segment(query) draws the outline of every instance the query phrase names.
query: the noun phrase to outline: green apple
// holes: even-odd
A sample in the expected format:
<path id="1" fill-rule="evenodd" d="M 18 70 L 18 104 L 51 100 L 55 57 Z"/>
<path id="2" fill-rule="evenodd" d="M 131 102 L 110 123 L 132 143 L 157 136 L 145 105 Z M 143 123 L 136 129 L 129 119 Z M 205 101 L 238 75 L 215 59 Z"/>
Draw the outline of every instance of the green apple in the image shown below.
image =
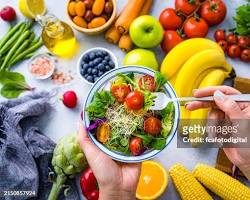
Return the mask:
<path id="1" fill-rule="evenodd" d="M 150 68 L 156 71 L 158 71 L 158 63 L 155 55 L 152 51 L 144 49 L 136 49 L 131 51 L 125 56 L 124 61 L 124 65 L 139 65 L 141 66 Z"/>
<path id="2" fill-rule="evenodd" d="M 130 33 L 131 38 L 135 45 L 141 48 L 151 48 L 155 47 L 159 45 L 163 39 L 164 33 L 162 26 L 158 20 L 152 16 L 146 15 L 137 18 L 133 21 L 130 27 L 129 33 Z"/>

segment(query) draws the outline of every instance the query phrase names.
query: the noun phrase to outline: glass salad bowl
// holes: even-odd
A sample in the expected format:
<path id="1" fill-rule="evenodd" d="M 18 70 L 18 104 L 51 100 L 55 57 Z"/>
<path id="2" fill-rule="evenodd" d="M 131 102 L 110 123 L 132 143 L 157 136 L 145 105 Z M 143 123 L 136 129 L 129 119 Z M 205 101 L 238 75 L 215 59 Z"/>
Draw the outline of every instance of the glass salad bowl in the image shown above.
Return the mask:
<path id="1" fill-rule="evenodd" d="M 176 98 L 175 90 L 171 86 L 160 73 L 144 67 L 138 66 L 125 66 L 111 70 L 99 78 L 90 89 L 83 107 L 83 122 L 87 129 L 88 135 L 94 144 L 102 151 L 113 159 L 121 162 L 130 163 L 142 162 L 153 158 L 164 149 L 173 139 L 178 127 L 180 115 L 180 107 L 178 102 L 169 103 L 165 110 L 159 111 L 152 111 L 149 109 L 153 102 L 154 96 L 151 92 L 164 92 L 171 98 Z M 154 81 L 149 84 L 149 79 Z M 140 99 L 144 102 L 140 103 Z M 138 101 L 138 95 L 140 97 Z"/>

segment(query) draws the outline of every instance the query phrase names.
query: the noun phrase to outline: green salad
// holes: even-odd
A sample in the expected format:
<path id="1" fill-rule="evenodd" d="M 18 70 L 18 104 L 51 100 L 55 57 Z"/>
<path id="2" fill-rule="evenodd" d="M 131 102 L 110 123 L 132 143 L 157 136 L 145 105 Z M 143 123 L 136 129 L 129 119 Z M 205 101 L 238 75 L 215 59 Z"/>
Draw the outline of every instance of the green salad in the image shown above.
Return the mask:
<path id="1" fill-rule="evenodd" d="M 150 110 L 150 107 L 154 105 L 154 101 L 155 97 L 153 92 L 163 92 L 162 86 L 166 83 L 166 79 L 157 71 L 154 76 L 146 75 L 136 75 L 133 73 L 124 74 L 118 73 L 111 83 L 110 90 L 104 90 L 96 92 L 92 101 L 87 108 L 87 113 L 91 122 L 87 130 L 91 132 L 96 138 L 100 142 L 108 148 L 125 154 L 137 156 L 148 150 L 160 150 L 164 148 L 166 144 L 166 139 L 171 131 L 173 125 L 174 113 L 174 107 L 173 103 L 169 103 L 165 109 L 158 111 Z"/>

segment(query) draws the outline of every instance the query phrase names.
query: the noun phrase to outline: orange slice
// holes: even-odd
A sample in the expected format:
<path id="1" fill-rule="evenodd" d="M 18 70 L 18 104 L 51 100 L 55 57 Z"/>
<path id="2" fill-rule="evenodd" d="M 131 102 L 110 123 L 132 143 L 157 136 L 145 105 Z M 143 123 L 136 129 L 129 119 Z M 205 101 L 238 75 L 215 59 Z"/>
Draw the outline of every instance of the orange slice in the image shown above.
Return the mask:
<path id="1" fill-rule="evenodd" d="M 168 178 L 166 170 L 160 163 L 152 161 L 144 161 L 142 164 L 141 174 L 139 180 L 139 181 L 136 192 L 136 198 L 142 200 L 151 200 L 159 198 L 164 192 L 167 186 L 168 182 Z"/>

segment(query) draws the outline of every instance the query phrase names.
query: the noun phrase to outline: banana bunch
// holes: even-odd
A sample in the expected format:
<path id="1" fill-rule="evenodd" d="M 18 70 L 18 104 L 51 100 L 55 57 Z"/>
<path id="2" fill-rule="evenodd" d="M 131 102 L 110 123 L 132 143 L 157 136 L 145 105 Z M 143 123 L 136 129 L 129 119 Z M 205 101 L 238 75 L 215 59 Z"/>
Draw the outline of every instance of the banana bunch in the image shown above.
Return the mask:
<path id="1" fill-rule="evenodd" d="M 177 96 L 182 97 L 192 96 L 193 90 L 199 88 L 204 88 L 204 87 L 221 85 L 224 81 L 229 75 L 232 70 L 232 68 L 227 62 L 223 51 L 220 46 L 216 43 L 208 39 L 202 38 L 195 38 L 193 39 L 189 39 L 181 43 L 171 50 L 165 57 L 161 66 L 161 73 L 168 79 L 175 89 Z M 184 106 L 181 106 L 181 119 L 185 119 L 184 124 L 181 124 L 181 126 L 187 125 L 191 122 L 195 120 L 199 120 L 204 123 L 204 119 L 206 119 L 209 111 L 209 109 L 202 109 L 190 112 L 191 111 L 186 110 Z M 200 134 L 188 135 L 194 138 Z"/>

